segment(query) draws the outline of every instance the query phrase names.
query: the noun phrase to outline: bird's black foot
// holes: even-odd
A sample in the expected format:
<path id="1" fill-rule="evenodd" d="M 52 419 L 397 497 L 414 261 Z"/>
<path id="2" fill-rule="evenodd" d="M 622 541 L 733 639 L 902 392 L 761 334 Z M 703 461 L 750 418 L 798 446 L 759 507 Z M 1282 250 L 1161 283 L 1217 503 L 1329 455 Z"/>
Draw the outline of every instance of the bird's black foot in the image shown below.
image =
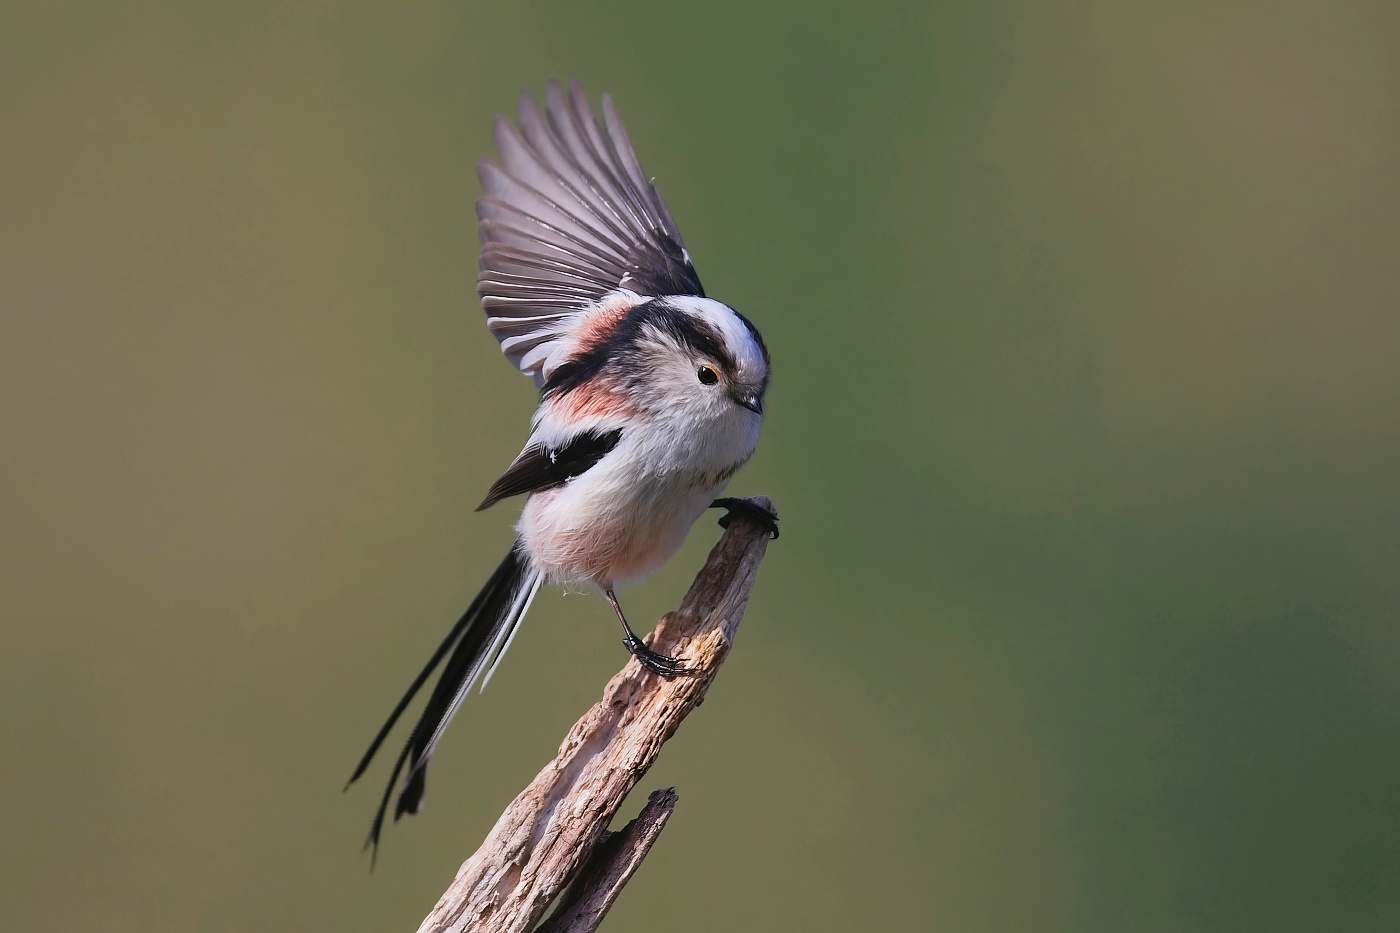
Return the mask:
<path id="1" fill-rule="evenodd" d="M 623 640 L 623 644 L 645 669 L 667 679 L 686 673 L 690 670 L 685 664 L 683 659 L 668 656 L 652 650 L 640 639 L 629 631 Z"/>
<path id="2" fill-rule="evenodd" d="M 715 499 L 709 508 L 723 508 L 727 510 L 725 515 L 718 520 L 720 527 L 727 528 L 736 513 L 742 514 L 763 526 L 769 531 L 771 539 L 779 538 L 778 517 L 775 512 L 758 504 L 752 499 L 733 497 Z"/>

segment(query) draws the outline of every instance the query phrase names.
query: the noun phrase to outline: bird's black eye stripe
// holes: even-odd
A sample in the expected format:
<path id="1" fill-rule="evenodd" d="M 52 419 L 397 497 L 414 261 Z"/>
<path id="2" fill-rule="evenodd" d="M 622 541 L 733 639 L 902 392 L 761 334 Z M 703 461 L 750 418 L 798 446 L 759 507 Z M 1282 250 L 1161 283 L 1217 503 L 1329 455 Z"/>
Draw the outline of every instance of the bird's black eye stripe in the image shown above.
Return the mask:
<path id="1" fill-rule="evenodd" d="M 717 383 L 719 378 L 717 373 L 713 367 L 706 365 L 701 365 L 698 371 L 698 378 L 701 383 L 705 385 L 713 385 Z"/>
<path id="2" fill-rule="evenodd" d="M 714 361 L 722 372 L 733 374 L 738 367 L 733 352 L 726 346 L 720 333 L 709 324 L 659 299 L 652 299 L 628 311 L 609 336 L 581 354 L 558 365 L 542 389 L 542 398 L 558 397 L 573 391 L 596 377 L 611 365 L 615 366 L 630 353 L 649 332 L 664 332 L 679 345 L 693 352 L 696 357 Z"/>

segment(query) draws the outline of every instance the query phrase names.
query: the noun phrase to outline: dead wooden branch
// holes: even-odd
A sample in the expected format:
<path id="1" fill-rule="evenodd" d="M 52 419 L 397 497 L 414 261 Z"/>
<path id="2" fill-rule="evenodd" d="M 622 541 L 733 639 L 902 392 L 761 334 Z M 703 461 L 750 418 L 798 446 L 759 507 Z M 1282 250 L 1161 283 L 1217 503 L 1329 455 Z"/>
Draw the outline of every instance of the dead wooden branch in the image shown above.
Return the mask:
<path id="1" fill-rule="evenodd" d="M 578 879 L 557 913 L 548 926 L 551 933 L 593 930 L 655 840 L 675 804 L 675 793 L 658 803 L 656 794 L 638 819 L 613 837 L 616 847 L 593 856 L 623 800 L 654 762 L 663 744 L 705 695 L 729 649 L 768 544 L 767 528 L 741 513 L 737 513 L 693 583 L 680 608 L 664 616 L 648 641 L 653 649 L 686 659 L 692 673 L 668 681 L 648 672 L 632 659 L 608 684 L 601 699 L 571 729 L 555 757 L 505 811 L 476 853 L 466 861 L 418 933 L 524 933 L 535 928 L 551 904 Z M 771 501 L 760 496 L 752 502 L 771 511 Z"/>
<path id="2" fill-rule="evenodd" d="M 678 797 L 675 788 L 664 788 L 653 792 L 640 814 L 617 833 L 607 833 L 597 846 L 586 869 L 564 894 L 554 912 L 535 933 L 591 933 L 596 930 L 618 895 L 648 852 L 674 810 Z"/>

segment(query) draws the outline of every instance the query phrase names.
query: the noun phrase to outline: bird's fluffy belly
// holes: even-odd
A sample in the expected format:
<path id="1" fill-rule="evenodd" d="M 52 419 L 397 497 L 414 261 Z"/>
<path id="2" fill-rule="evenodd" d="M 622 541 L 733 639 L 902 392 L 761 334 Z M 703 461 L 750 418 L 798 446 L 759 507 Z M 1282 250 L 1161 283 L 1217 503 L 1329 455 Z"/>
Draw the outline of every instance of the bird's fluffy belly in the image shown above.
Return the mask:
<path id="1" fill-rule="evenodd" d="M 521 541 L 552 583 L 586 582 L 601 587 L 642 578 L 656 569 L 680 548 L 689 529 L 724 484 L 709 476 L 672 477 L 655 481 L 609 482 L 610 477 L 591 471 L 564 485 L 530 495 L 518 526 Z"/>

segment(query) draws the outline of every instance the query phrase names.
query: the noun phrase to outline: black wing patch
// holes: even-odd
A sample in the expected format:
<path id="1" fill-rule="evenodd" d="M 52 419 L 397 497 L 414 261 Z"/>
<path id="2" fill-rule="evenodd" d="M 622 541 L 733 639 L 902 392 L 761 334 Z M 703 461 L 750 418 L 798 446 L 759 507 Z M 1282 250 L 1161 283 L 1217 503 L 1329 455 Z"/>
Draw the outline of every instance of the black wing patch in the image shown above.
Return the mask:
<path id="1" fill-rule="evenodd" d="M 635 242 L 628 250 L 628 272 L 620 284 L 643 295 L 659 296 L 668 295 L 692 295 L 704 297 L 705 293 L 695 270 L 681 246 L 663 231 L 653 231 L 651 242 Z"/>
<path id="2" fill-rule="evenodd" d="M 621 441 L 622 429 L 605 432 L 587 431 L 575 437 L 565 446 L 553 449 L 532 445 L 526 447 L 506 471 L 493 485 L 477 511 L 484 510 L 502 499 L 521 494 L 557 487 L 593 467 Z"/>

